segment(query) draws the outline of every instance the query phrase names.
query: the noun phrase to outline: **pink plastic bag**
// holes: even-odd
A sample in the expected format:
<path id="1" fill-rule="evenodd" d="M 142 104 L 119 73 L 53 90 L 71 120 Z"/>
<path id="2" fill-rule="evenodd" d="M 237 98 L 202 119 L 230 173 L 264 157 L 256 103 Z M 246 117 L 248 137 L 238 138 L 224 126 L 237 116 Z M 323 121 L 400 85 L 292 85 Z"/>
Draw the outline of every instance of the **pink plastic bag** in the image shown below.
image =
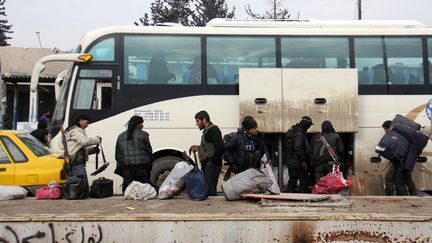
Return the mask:
<path id="1" fill-rule="evenodd" d="M 338 165 L 333 165 L 333 171 L 329 173 L 325 176 L 320 179 L 315 185 L 312 191 L 312 194 L 336 194 L 345 189 L 349 188 L 352 184 L 351 180 L 347 180 L 343 178 L 343 174 L 340 172 L 339 167 Z"/>
<path id="2" fill-rule="evenodd" d="M 57 199 L 62 198 L 62 194 L 61 187 L 57 184 L 51 184 L 51 183 L 48 185 L 43 187 L 36 190 L 36 198 L 39 199 Z"/>

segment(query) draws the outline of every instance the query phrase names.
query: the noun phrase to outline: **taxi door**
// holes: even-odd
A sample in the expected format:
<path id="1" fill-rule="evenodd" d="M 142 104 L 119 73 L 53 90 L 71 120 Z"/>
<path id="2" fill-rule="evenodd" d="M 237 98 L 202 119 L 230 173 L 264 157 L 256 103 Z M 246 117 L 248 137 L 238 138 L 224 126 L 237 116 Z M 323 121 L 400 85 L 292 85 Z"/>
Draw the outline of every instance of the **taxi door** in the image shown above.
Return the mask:
<path id="1" fill-rule="evenodd" d="M 8 155 L 3 144 L 3 143 L 0 142 L 0 185 L 14 185 L 15 181 L 14 180 L 15 172 L 15 168 L 14 164 Z"/>

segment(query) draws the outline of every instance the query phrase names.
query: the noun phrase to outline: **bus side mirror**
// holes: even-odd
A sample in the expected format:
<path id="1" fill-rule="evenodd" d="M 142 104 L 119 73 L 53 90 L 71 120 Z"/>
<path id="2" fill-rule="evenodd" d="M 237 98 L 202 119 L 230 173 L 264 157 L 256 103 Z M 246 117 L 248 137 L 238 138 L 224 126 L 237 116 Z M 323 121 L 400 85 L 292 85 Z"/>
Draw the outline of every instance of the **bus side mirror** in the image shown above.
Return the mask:
<path id="1" fill-rule="evenodd" d="M 416 163 L 426 163 L 428 160 L 428 158 L 424 156 L 421 156 L 416 158 Z"/>
<path id="2" fill-rule="evenodd" d="M 370 160 L 371 163 L 378 163 L 382 162 L 382 161 L 381 157 L 377 156 L 378 157 L 371 157 Z"/>

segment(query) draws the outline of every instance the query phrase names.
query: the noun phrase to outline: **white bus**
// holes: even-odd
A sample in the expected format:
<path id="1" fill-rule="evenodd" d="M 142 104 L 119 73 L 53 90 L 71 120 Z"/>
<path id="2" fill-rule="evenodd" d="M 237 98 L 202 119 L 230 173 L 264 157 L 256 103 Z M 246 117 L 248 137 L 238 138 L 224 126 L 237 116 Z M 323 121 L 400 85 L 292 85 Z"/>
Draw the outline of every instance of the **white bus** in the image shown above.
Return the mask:
<path id="1" fill-rule="evenodd" d="M 399 113 L 423 125 L 431 125 L 425 114 L 425 105 L 431 98 L 432 29 L 415 21 L 242 21 L 215 19 L 205 27 L 152 27 L 134 26 L 101 28 L 87 33 L 83 36 L 74 54 L 53 55 L 41 59 L 35 66 L 32 78 L 32 91 L 37 89 L 38 75 L 47 61 L 72 61 L 61 86 L 58 102 L 53 115 L 52 148 L 58 151 L 60 123 L 66 126 L 80 113 L 87 113 L 92 119 L 92 123 L 87 129 L 89 136 L 101 135 L 108 161 L 113 164 L 101 176 L 114 178 L 117 193 L 122 179 L 112 173 L 115 167 L 114 152 L 116 137 L 126 129 L 125 125 L 130 117 L 135 114 L 143 116 L 145 131 L 149 132 L 155 158 L 152 176 L 154 181 L 181 159 L 181 153 L 200 141 L 201 132 L 195 127 L 194 114 L 202 109 L 208 111 L 212 121 L 221 128 L 223 134 L 235 131 L 239 126 L 241 118 L 246 115 L 240 106 L 239 90 L 249 90 L 258 94 L 262 91 L 271 99 L 272 93 L 264 87 L 256 87 L 256 83 L 247 80 L 248 68 L 268 70 L 328 70 L 346 69 L 355 72 L 355 101 L 350 117 L 341 116 L 332 106 L 298 110 L 294 113 L 283 109 L 284 116 L 268 116 L 258 122 L 259 128 L 271 123 L 283 123 L 280 128 L 266 133 L 266 141 L 274 162 L 283 163 L 281 139 L 284 131 L 303 115 L 310 115 L 316 124 L 309 132 L 319 131 L 321 122 L 326 119 L 332 120 L 336 130 L 342 134 L 346 150 L 345 161 L 352 161 L 353 173 L 384 174 L 369 159 L 375 155 L 374 148 L 383 134 L 381 124 Z M 419 190 L 432 190 L 432 166 L 430 162 L 417 163 L 413 176 Z M 303 82 L 302 90 L 294 89 L 298 97 L 313 90 L 319 93 L 321 88 L 331 85 L 330 94 L 343 90 L 344 83 L 317 85 L 307 85 L 311 80 L 311 76 L 298 76 L 297 81 Z M 261 83 L 272 82 L 272 77 L 266 77 L 258 72 L 256 77 Z M 423 155 L 431 162 L 432 151 L 429 144 Z M 263 105 L 267 101 L 265 97 L 256 96 L 255 103 Z M 315 104 L 322 105 L 326 103 L 326 97 L 316 97 Z M 87 167 L 90 173 L 93 169 L 93 165 L 90 161 Z M 346 102 L 342 99 L 337 106 L 344 107 Z M 252 115 L 259 116 L 260 112 L 258 107 Z M 343 126 L 348 119 L 351 123 L 349 128 Z"/>

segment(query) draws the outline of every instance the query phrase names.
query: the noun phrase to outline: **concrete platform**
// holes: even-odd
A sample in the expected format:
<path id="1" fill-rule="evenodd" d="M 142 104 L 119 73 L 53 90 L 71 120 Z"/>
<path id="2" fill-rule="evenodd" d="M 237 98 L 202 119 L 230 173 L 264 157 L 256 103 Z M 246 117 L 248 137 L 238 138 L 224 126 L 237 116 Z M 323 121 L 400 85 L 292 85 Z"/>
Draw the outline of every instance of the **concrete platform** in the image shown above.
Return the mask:
<path id="1" fill-rule="evenodd" d="M 295 242 L 426 242 L 432 241 L 432 197 L 348 197 L 352 207 L 333 208 L 329 207 L 261 207 L 254 201 L 244 201 L 228 202 L 222 197 L 211 197 L 207 200 L 197 202 L 181 196 L 174 199 L 166 200 L 131 201 L 118 197 L 102 199 L 90 199 L 73 201 L 63 200 L 37 200 L 33 198 L 9 201 L 0 201 L 0 242 L 19 242 L 23 241 L 40 242 L 268 242 L 272 241 Z"/>

